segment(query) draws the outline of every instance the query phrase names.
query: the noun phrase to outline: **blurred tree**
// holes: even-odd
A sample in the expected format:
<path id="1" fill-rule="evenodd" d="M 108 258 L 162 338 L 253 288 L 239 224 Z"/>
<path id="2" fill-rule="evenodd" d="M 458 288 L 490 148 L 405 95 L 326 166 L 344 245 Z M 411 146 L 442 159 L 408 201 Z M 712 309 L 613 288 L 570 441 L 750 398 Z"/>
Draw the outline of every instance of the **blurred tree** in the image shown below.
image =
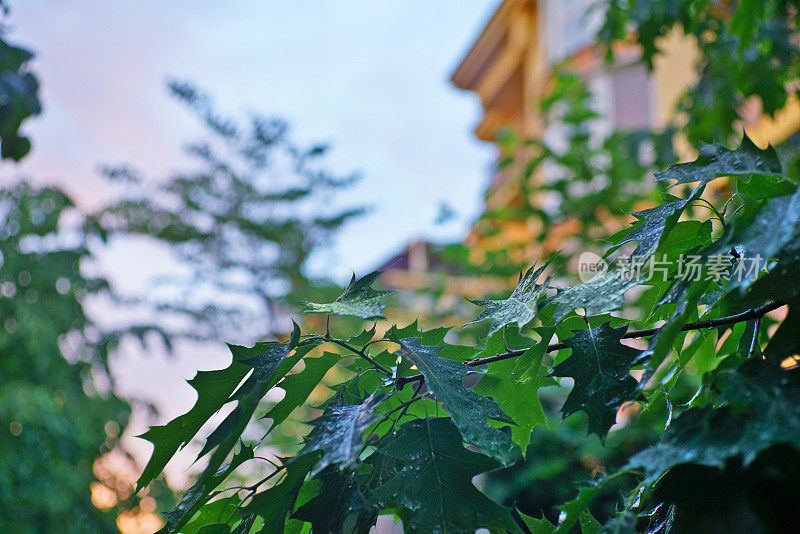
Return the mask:
<path id="1" fill-rule="evenodd" d="M 0 528 L 3 532 L 38 533 L 62 532 L 81 533 L 114 532 L 115 513 L 103 513 L 91 504 L 90 485 L 95 479 L 92 470 L 95 459 L 115 446 L 115 438 L 127 422 L 130 406 L 106 388 L 98 393 L 96 384 L 110 383 L 106 365 L 110 338 L 102 334 L 84 312 L 83 301 L 91 294 L 103 289 L 104 280 L 84 278 L 80 263 L 90 258 L 86 240 L 91 236 L 79 224 L 65 229 L 69 217 L 76 219 L 71 201 L 62 193 L 53 189 L 35 190 L 23 183 L 0 190 L 0 361 L 0 488 Z"/>
<path id="2" fill-rule="evenodd" d="M 40 113 L 41 108 L 38 96 L 38 80 L 28 69 L 28 64 L 33 55 L 30 51 L 10 44 L 4 39 L 5 29 L 2 16 L 8 13 L 8 8 L 4 1 L 0 1 L 0 159 L 7 159 L 19 160 L 27 154 L 31 147 L 30 140 L 18 132 L 24 120 Z"/>
<path id="3" fill-rule="evenodd" d="M 700 142 L 720 141 L 731 142 L 739 136 L 741 129 L 740 110 L 745 103 L 753 100 L 766 115 L 773 116 L 798 94 L 797 80 L 800 73 L 800 49 L 797 38 L 797 28 L 800 21 L 800 4 L 795 0 L 751 0 L 716 2 L 705 0 L 670 0 L 663 2 L 652 2 L 648 0 L 606 0 L 607 14 L 598 38 L 607 45 L 607 59 L 613 59 L 613 43 L 621 41 L 635 42 L 642 48 L 641 60 L 652 70 L 654 58 L 660 53 L 661 38 L 678 26 L 685 34 L 694 38 L 700 52 L 696 67 L 699 75 L 696 83 L 687 90 L 678 105 L 682 122 L 681 131 L 694 146 Z"/>
<path id="4" fill-rule="evenodd" d="M 113 393 L 107 356 L 126 332 L 105 332 L 84 312 L 84 302 L 93 295 L 109 289 L 104 279 L 85 277 L 84 270 L 92 257 L 89 241 L 106 237 L 95 221 L 80 215 L 66 194 L 54 188 L 36 189 L 23 183 L 13 185 L 0 183 L 0 386 L 0 531 L 20 533 L 88 533 L 117 532 L 115 520 L 119 511 L 134 511 L 140 499 L 133 495 L 130 479 L 124 492 L 104 486 L 92 473 L 99 457 L 117 447 L 117 438 L 129 419 L 130 405 Z M 30 151 L 30 141 L 18 132 L 23 120 L 40 112 L 37 78 L 27 69 L 33 53 L 7 43 L 0 25 L 0 145 L 3 159 L 19 160 Z M 92 486 L 108 490 L 102 511 L 93 504 Z M 7 6 L 0 0 L 0 13 L 7 13 Z M 169 492 L 161 493 L 169 501 Z"/>
<path id="5" fill-rule="evenodd" d="M 508 221 L 524 221 L 530 227 L 540 230 L 522 243 L 505 243 L 498 249 L 486 251 L 485 260 L 476 267 L 487 275 L 508 276 L 519 272 L 520 266 L 538 255 L 545 255 L 562 250 L 554 265 L 562 267 L 574 251 L 596 247 L 597 239 L 609 231 L 609 220 L 635 210 L 642 201 L 656 201 L 665 188 L 653 186 L 646 178 L 652 171 L 674 162 L 676 158 L 672 145 L 673 127 L 658 132 L 642 129 L 613 132 L 605 138 L 592 133 L 593 122 L 601 117 L 594 108 L 593 95 L 582 78 L 566 69 L 557 69 L 554 74 L 549 91 L 539 104 L 543 116 L 563 130 L 562 142 L 554 143 L 546 139 L 524 139 L 510 130 L 500 131 L 499 140 L 505 158 L 499 162 L 499 170 L 512 173 L 511 180 L 518 193 L 511 204 L 483 212 L 473 227 L 474 236 L 486 236 L 503 232 Z M 455 247 L 447 252 L 458 257 L 459 251 Z"/>
<path id="6" fill-rule="evenodd" d="M 170 93 L 194 112 L 210 134 L 207 139 L 189 145 L 187 151 L 198 166 L 159 182 L 141 180 L 135 171 L 126 167 L 108 168 L 107 177 L 123 185 L 122 199 L 99 216 L 104 226 L 118 233 L 152 237 L 176 253 L 184 274 L 163 279 L 138 301 L 153 307 L 166 318 L 169 333 L 201 339 L 229 339 L 234 331 L 241 342 L 256 340 L 272 333 L 289 330 L 290 325 L 276 323 L 280 304 L 305 299 L 312 284 L 325 284 L 308 274 L 308 264 L 314 253 L 331 243 L 336 232 L 346 223 L 364 212 L 363 208 L 344 207 L 334 199 L 336 192 L 356 181 L 357 174 L 337 175 L 323 167 L 322 158 L 328 152 L 325 145 L 300 146 L 289 138 L 289 125 L 281 119 L 252 114 L 242 121 L 218 115 L 209 97 L 187 82 L 169 82 Z"/>

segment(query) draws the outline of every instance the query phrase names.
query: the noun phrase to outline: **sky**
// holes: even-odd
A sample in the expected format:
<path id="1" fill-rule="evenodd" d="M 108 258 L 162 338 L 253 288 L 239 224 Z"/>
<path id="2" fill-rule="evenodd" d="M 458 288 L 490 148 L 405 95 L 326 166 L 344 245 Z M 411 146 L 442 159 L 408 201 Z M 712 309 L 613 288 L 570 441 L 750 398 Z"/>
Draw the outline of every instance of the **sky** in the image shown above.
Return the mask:
<path id="1" fill-rule="evenodd" d="M 195 120 L 166 94 L 165 79 L 172 77 L 191 80 L 210 93 L 224 112 L 256 111 L 282 116 L 291 123 L 295 138 L 303 142 L 324 141 L 331 143 L 330 167 L 339 172 L 360 171 L 364 179 L 345 196 L 373 207 L 372 213 L 346 227 L 322 266 L 337 280 L 373 269 L 415 238 L 458 239 L 480 210 L 495 150 L 471 134 L 481 115 L 478 96 L 454 88 L 448 78 L 500 0 L 289 1 L 113 0 L 11 0 L 11 31 L 6 38 L 37 52 L 33 67 L 40 80 L 44 113 L 23 126 L 34 142 L 32 153 L 20 164 L 0 163 L 0 182 L 20 178 L 63 186 L 84 206 L 96 206 L 109 195 L 97 170 L 103 164 L 130 163 L 148 177 L 160 180 L 185 163 L 182 147 L 202 132 Z M 197 370 L 227 366 L 222 345 L 179 349 L 173 357 L 152 354 L 140 347 L 128 345 L 111 365 L 121 394 L 155 403 L 160 413 L 155 421 L 136 411 L 128 436 L 145 431 L 147 423 L 162 423 L 190 409 L 195 394 L 183 381 Z M 106 263 L 114 281 L 124 288 L 147 283 L 150 267 L 161 261 L 142 248 L 130 246 L 114 251 Z M 433 225 L 441 202 L 446 202 L 459 216 L 447 226 Z M 150 446 L 129 436 L 126 443 L 141 463 L 147 458 Z M 175 481 L 192 460 L 188 455 L 172 466 Z"/>
<path id="2" fill-rule="evenodd" d="M 326 266 L 339 278 L 375 267 L 410 240 L 421 237 L 437 239 L 459 238 L 478 212 L 495 150 L 474 138 L 471 131 L 481 116 L 477 96 L 454 88 L 448 78 L 499 0 L 375 1 L 244 1 L 234 2 L 138 0 L 134 2 L 27 0 L 11 3 L 12 40 L 36 50 L 35 69 L 41 81 L 45 113 L 25 127 L 34 140 L 34 150 L 17 168 L 0 168 L 0 173 L 66 186 L 79 201 L 93 206 L 104 198 L 105 188 L 97 170 L 101 164 L 130 163 L 150 178 L 163 178 L 186 162 L 181 148 L 201 131 L 193 117 L 166 95 L 165 80 L 170 77 L 192 80 L 214 97 L 222 110 L 233 113 L 253 110 L 285 117 L 292 125 L 294 136 L 301 141 L 325 141 L 331 143 L 330 167 L 340 172 L 359 171 L 364 180 L 347 195 L 374 208 L 371 214 L 347 228 L 335 245 Z M 454 208 L 459 218 L 443 228 L 432 225 L 442 201 Z"/>

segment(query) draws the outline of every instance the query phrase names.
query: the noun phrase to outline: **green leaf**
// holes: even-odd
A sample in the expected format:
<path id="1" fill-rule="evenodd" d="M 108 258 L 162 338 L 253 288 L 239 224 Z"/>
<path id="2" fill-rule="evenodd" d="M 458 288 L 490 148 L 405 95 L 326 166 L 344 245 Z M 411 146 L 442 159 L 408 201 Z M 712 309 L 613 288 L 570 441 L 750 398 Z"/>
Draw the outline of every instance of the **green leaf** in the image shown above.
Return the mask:
<path id="1" fill-rule="evenodd" d="M 318 478 L 322 484 L 321 492 L 299 508 L 292 517 L 312 524 L 312 531 L 316 533 L 340 533 L 344 531 L 345 522 L 354 514 L 358 513 L 366 507 L 366 501 L 357 486 L 355 472 L 337 470 L 329 466 L 319 473 Z M 346 530 L 351 533 L 352 528 Z"/>
<path id="2" fill-rule="evenodd" d="M 559 322 L 570 312 L 580 308 L 584 309 L 587 316 L 596 315 L 621 308 L 624 303 L 624 296 L 627 291 L 645 281 L 644 273 L 646 260 L 656 252 L 676 225 L 685 208 L 703 193 L 704 184 L 699 184 L 685 200 L 670 201 L 661 206 L 633 213 L 640 221 L 625 234 L 611 247 L 610 252 L 629 242 L 637 241 L 637 246 L 630 258 L 630 265 L 614 269 L 583 284 L 563 289 L 546 301 L 544 305 L 555 304 L 554 319 Z M 634 268 L 636 264 L 642 266 L 641 271 Z"/>
<path id="3" fill-rule="evenodd" d="M 536 518 L 520 513 L 520 516 L 531 534 L 554 534 L 556 531 L 556 527 L 545 518 Z"/>
<path id="4" fill-rule="evenodd" d="M 175 508 L 165 514 L 166 523 L 160 532 L 167 533 L 178 532 L 193 517 L 196 512 L 206 505 L 207 501 L 211 498 L 211 492 L 241 465 L 247 461 L 254 458 L 254 452 L 252 447 L 242 444 L 241 448 L 234 456 L 229 464 L 209 476 L 202 476 L 184 493 L 181 501 Z M 215 508 L 219 505 L 212 505 L 212 513 Z M 198 522 L 197 527 L 201 526 Z"/>
<path id="5" fill-rule="evenodd" d="M 686 207 L 703 193 L 704 188 L 701 184 L 693 190 L 687 199 L 668 201 L 658 206 L 637 212 L 632 213 L 638 220 L 628 233 L 623 236 L 621 240 L 617 241 L 610 250 L 614 250 L 629 242 L 637 242 L 637 246 L 631 255 L 639 261 L 644 261 L 655 253 L 663 237 L 670 232 L 677 222 Z"/>
<path id="6" fill-rule="evenodd" d="M 238 441 L 258 404 L 265 394 L 309 351 L 318 345 L 318 341 L 306 341 L 298 344 L 300 334 L 299 329 L 296 324 L 291 339 L 285 343 L 271 342 L 260 343 L 251 348 L 236 346 L 230 346 L 234 362 L 240 362 L 252 371 L 239 388 L 234 390 L 225 401 L 220 401 L 221 397 L 216 397 L 216 410 L 207 412 L 209 416 L 227 401 L 234 401 L 238 403 L 234 409 L 210 435 L 199 457 L 215 448 L 214 452 L 206 468 L 179 506 L 168 515 L 168 525 L 172 531 L 179 529 L 190 519 L 197 508 L 210 498 L 212 491 L 226 478 L 225 468 L 218 469 Z M 166 444 L 172 446 L 176 443 L 175 436 L 167 436 Z M 157 441 L 155 451 L 159 451 L 165 444 Z M 180 417 L 162 428 L 168 429 L 177 421 L 181 421 Z M 227 375 L 223 375 L 226 379 L 222 383 L 229 387 L 232 381 L 227 379 Z M 195 428 L 190 428 L 188 432 L 196 433 Z M 151 462 L 158 457 L 154 452 Z M 212 406 L 202 406 L 210 410 Z M 185 440 L 186 433 L 180 438 Z"/>
<path id="7" fill-rule="evenodd" d="M 474 304 L 485 308 L 474 321 L 467 322 L 464 327 L 487 319 L 491 320 L 489 333 L 490 337 L 506 325 L 516 323 L 520 330 L 532 321 L 536 316 L 538 309 L 538 301 L 547 287 L 550 280 L 550 276 L 540 285 L 536 285 L 537 281 L 550 262 L 550 260 L 538 269 L 535 269 L 535 265 L 529 268 L 519 281 L 509 298 L 502 300 L 469 300 Z"/>
<path id="8" fill-rule="evenodd" d="M 266 534 L 283 532 L 287 517 L 293 510 L 300 490 L 306 477 L 318 460 L 318 454 L 308 454 L 293 457 L 291 462 L 285 463 L 286 473 L 278 484 L 256 494 L 245 508 L 243 514 L 257 515 L 263 518 L 263 526 L 259 532 Z"/>
<path id="9" fill-rule="evenodd" d="M 225 525 L 231 523 L 235 524 L 239 519 L 238 509 L 242 499 L 235 493 L 232 495 L 217 499 L 204 505 L 194 519 L 181 528 L 181 534 L 195 534 L 199 532 L 207 525 Z M 226 532 L 230 532 L 226 525 Z"/>
<path id="10" fill-rule="evenodd" d="M 648 484 L 652 484 L 675 466 L 688 463 L 722 468 L 729 458 L 739 457 L 744 467 L 752 462 L 761 451 L 774 445 L 785 443 L 795 446 L 800 442 L 800 414 L 796 408 L 800 403 L 800 383 L 796 371 L 786 371 L 758 360 L 734 370 L 721 371 L 714 384 L 726 406 L 718 408 L 709 405 L 687 410 L 675 419 L 656 445 L 638 453 L 629 460 L 627 468 L 644 470 Z"/>
<path id="11" fill-rule="evenodd" d="M 230 534 L 230 528 L 225 524 L 209 524 L 202 527 L 198 532 L 198 534 Z"/>
<path id="12" fill-rule="evenodd" d="M 153 453 L 137 483 L 138 490 L 145 487 L 159 474 L 177 451 L 191 441 L 206 421 L 228 401 L 231 395 L 251 369 L 234 354 L 233 362 L 226 368 L 221 370 L 205 371 L 198 371 L 193 379 L 187 381 L 197 392 L 197 400 L 191 410 L 162 426 L 154 426 L 140 436 L 154 444 Z"/>
<path id="13" fill-rule="evenodd" d="M 641 514 L 640 532 L 664 532 L 664 527 L 669 526 L 668 533 L 691 532 L 733 532 L 762 533 L 795 532 L 796 526 L 797 494 L 795 490 L 800 473 L 800 455 L 795 447 L 783 445 L 764 450 L 750 465 L 743 466 L 736 460 L 727 461 L 723 469 L 687 463 L 671 470 L 659 480 L 653 492 L 643 495 L 646 506 Z M 620 533 L 636 532 L 628 530 Z"/>
<path id="14" fill-rule="evenodd" d="M 563 515 L 556 530 L 556 534 L 566 534 L 572 532 L 575 525 L 579 523 L 582 534 L 595 534 L 600 531 L 601 526 L 598 522 L 591 514 L 589 510 L 589 506 L 592 501 L 600 490 L 601 486 L 595 485 L 579 489 L 577 497 L 573 500 L 566 503 L 559 508 L 563 511 Z"/>
<path id="15" fill-rule="evenodd" d="M 746 296 L 750 301 L 760 303 L 766 300 L 775 300 L 789 302 L 797 301 L 800 297 L 800 286 L 796 283 L 800 276 L 800 232 L 796 232 L 791 239 L 781 247 L 781 251 L 776 256 L 777 263 L 763 276 L 755 281 Z"/>
<path id="16" fill-rule="evenodd" d="M 461 379 L 477 371 L 461 362 L 439 357 L 442 347 L 423 345 L 418 338 L 407 338 L 400 341 L 402 349 L 401 356 L 411 361 L 421 372 L 428 388 L 445 407 L 466 442 L 473 444 L 484 452 L 506 464 L 513 462 L 520 454 L 518 448 L 513 442 L 509 434 L 489 425 L 488 421 L 493 420 L 513 423 L 510 417 L 504 413 L 494 401 L 464 387 Z"/>
<path id="17" fill-rule="evenodd" d="M 797 332 L 800 331 L 800 303 L 795 301 L 790 304 L 787 314 L 777 330 L 775 332 L 764 350 L 764 357 L 774 363 L 779 363 L 786 358 L 795 355 L 800 352 L 800 337 Z"/>
<path id="18" fill-rule="evenodd" d="M 335 465 L 342 469 L 355 464 L 362 442 L 362 433 L 381 416 L 374 411 L 389 395 L 376 392 L 367 397 L 362 403 L 354 404 L 346 404 L 341 391 L 329 401 L 323 414 L 312 422 L 314 429 L 309 433 L 304 447 L 300 454 L 316 451 L 321 451 L 322 455 L 320 461 L 311 471 L 312 476 L 318 473 L 330 465 Z"/>
<path id="19" fill-rule="evenodd" d="M 278 384 L 285 392 L 284 397 L 264 415 L 261 419 L 273 419 L 267 432 L 270 432 L 290 415 L 293 410 L 305 402 L 313 391 L 321 382 L 326 373 L 341 359 L 341 355 L 333 353 L 325 352 L 320 357 L 304 359 L 305 367 L 301 372 L 287 376 Z"/>
<path id="20" fill-rule="evenodd" d="M 675 308 L 666 320 L 664 324 L 659 327 L 656 333 L 648 339 L 648 348 L 642 351 L 637 359 L 637 364 L 649 359 L 649 365 L 648 374 L 659 366 L 663 359 L 667 357 L 677 339 L 679 346 L 682 346 L 681 329 L 697 312 L 698 302 L 701 297 L 709 294 L 709 287 L 713 283 L 702 279 L 696 281 L 688 279 L 680 281 L 674 285 L 670 292 L 659 304 L 675 304 Z"/>
<path id="21" fill-rule="evenodd" d="M 603 437 L 615 422 L 616 414 L 621 404 L 630 398 L 636 390 L 638 383 L 630 374 L 631 367 L 640 351 L 619 343 L 628 327 L 612 328 L 609 322 L 587 330 L 574 330 L 575 335 L 563 341 L 572 351 L 571 355 L 553 369 L 552 376 L 574 378 L 574 385 L 561 411 L 565 417 L 583 409 L 588 416 L 589 430 Z"/>
<path id="22" fill-rule="evenodd" d="M 661 181 L 675 179 L 677 184 L 700 181 L 707 182 L 716 177 L 725 176 L 753 174 L 772 175 L 778 176 L 782 174 L 782 166 L 775 149 L 771 146 L 765 149 L 760 149 L 745 134 L 741 144 L 737 149 L 733 150 L 718 144 L 709 144 L 701 145 L 697 159 L 691 162 L 672 165 L 665 171 L 655 173 L 656 181 Z"/>
<path id="23" fill-rule="evenodd" d="M 514 532 L 519 531 L 508 510 L 488 498 L 474 487 L 471 480 L 476 475 L 501 467 L 495 460 L 463 448 L 460 432 L 449 418 L 423 418 L 404 423 L 366 462 L 380 467 L 386 464 L 398 466 L 369 497 L 380 509 L 403 507 L 408 513 L 408 521 L 403 526 L 411 533 L 449 532 L 458 533 L 472 533 L 480 527 L 504 529 Z"/>
<path id="24" fill-rule="evenodd" d="M 337 315 L 352 316 L 367 320 L 384 318 L 382 311 L 385 306 L 380 301 L 385 297 L 393 294 L 397 291 L 375 290 L 371 286 L 380 275 L 381 271 L 376 271 L 356 280 L 355 274 L 340 296 L 330 303 L 323 303 L 303 302 L 304 308 L 300 311 L 306 313 L 323 313 L 331 315 Z"/>
<path id="25" fill-rule="evenodd" d="M 555 380 L 540 372 L 545 370 L 541 363 L 547 347 L 547 340 L 542 340 L 526 350 L 524 354 L 516 358 L 497 361 L 487 364 L 487 371 L 473 389 L 476 392 L 492 399 L 497 402 L 501 410 L 515 422 L 511 427 L 512 440 L 524 451 L 529 443 L 531 430 L 534 426 L 546 423 L 546 417 L 538 394 L 539 388 L 556 385 Z M 505 352 L 503 336 L 498 334 L 488 340 L 486 349 L 477 356 L 482 357 Z"/>
<path id="26" fill-rule="evenodd" d="M 710 248 L 709 254 L 719 254 L 735 248 L 746 263 L 742 265 L 743 271 L 747 276 L 737 275 L 732 276 L 733 286 L 746 287 L 755 278 L 756 272 L 749 272 L 752 261 L 759 257 L 761 261 L 756 270 L 761 268 L 765 261 L 781 254 L 784 249 L 790 250 L 794 247 L 791 242 L 800 226 L 800 188 L 793 194 L 771 198 L 748 218 L 740 216 L 734 219 L 721 239 Z"/>
<path id="27" fill-rule="evenodd" d="M 265 342 L 256 344 L 253 348 L 230 346 L 233 356 L 252 368 L 252 372 L 238 389 L 231 395 L 230 400 L 238 403 L 234 409 L 209 436 L 198 457 L 202 457 L 216 447 L 221 447 L 213 456 L 209 464 L 211 470 L 216 469 L 246 426 L 262 398 L 278 383 L 305 354 L 319 344 L 317 340 L 309 340 L 298 344 L 300 335 L 299 327 L 295 324 L 291 339 L 286 342 Z"/>
<path id="28" fill-rule="evenodd" d="M 642 282 L 641 277 L 634 275 L 623 269 L 617 269 L 608 272 L 583 284 L 567 288 L 550 297 L 545 304 L 556 304 L 553 314 L 555 321 L 559 321 L 572 311 L 581 308 L 585 310 L 586 315 L 595 315 L 618 309 L 624 304 L 624 294 L 630 289 Z"/>

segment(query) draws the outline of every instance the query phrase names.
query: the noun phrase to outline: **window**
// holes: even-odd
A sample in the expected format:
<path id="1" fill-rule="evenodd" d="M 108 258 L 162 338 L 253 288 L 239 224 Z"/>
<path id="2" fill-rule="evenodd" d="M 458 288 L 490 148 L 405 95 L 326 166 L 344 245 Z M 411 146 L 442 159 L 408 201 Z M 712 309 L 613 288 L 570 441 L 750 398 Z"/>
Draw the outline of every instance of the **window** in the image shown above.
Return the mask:
<path id="1" fill-rule="evenodd" d="M 614 68 L 610 73 L 612 82 L 612 91 L 613 127 L 617 130 L 631 130 L 652 127 L 653 119 L 652 91 L 650 77 L 645 65 L 636 63 L 628 66 Z"/>

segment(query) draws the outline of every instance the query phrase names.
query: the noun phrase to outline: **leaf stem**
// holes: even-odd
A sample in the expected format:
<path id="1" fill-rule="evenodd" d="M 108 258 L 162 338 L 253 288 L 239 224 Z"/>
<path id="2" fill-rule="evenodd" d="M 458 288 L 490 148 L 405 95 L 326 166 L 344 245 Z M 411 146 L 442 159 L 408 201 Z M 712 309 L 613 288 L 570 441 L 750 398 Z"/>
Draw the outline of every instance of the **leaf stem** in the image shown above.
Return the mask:
<path id="1" fill-rule="evenodd" d="M 392 373 L 373 359 L 362 349 L 358 349 L 341 340 L 332 337 L 326 334 L 326 335 L 319 338 L 324 341 L 336 344 L 357 355 L 360 356 L 373 366 L 378 371 L 390 377 Z"/>
<path id="2" fill-rule="evenodd" d="M 715 215 L 722 225 L 723 229 L 726 227 L 724 219 L 722 214 L 711 202 L 706 199 L 702 198 L 698 198 L 697 201 L 701 201 L 705 203 L 705 207 L 709 208 Z M 727 202 L 725 207 L 727 210 Z M 698 204 L 693 204 L 696 206 Z"/>
<path id="3" fill-rule="evenodd" d="M 759 319 L 770 312 L 787 304 L 783 302 L 773 302 L 759 307 L 753 308 L 741 313 L 732 315 L 685 324 L 679 331 L 685 331 L 712 328 L 754 319 Z M 463 363 L 472 367 L 517 357 L 522 355 L 529 349 L 524 349 L 511 350 L 488 357 L 476 358 Z M 621 339 L 633 339 L 651 336 L 659 331 L 661 327 L 629 331 L 623 335 Z M 420 381 L 424 381 L 424 377 L 420 374 L 406 377 L 399 377 L 396 388 L 401 389 L 408 383 Z M 564 342 L 547 345 L 546 353 L 568 348 Z"/>

